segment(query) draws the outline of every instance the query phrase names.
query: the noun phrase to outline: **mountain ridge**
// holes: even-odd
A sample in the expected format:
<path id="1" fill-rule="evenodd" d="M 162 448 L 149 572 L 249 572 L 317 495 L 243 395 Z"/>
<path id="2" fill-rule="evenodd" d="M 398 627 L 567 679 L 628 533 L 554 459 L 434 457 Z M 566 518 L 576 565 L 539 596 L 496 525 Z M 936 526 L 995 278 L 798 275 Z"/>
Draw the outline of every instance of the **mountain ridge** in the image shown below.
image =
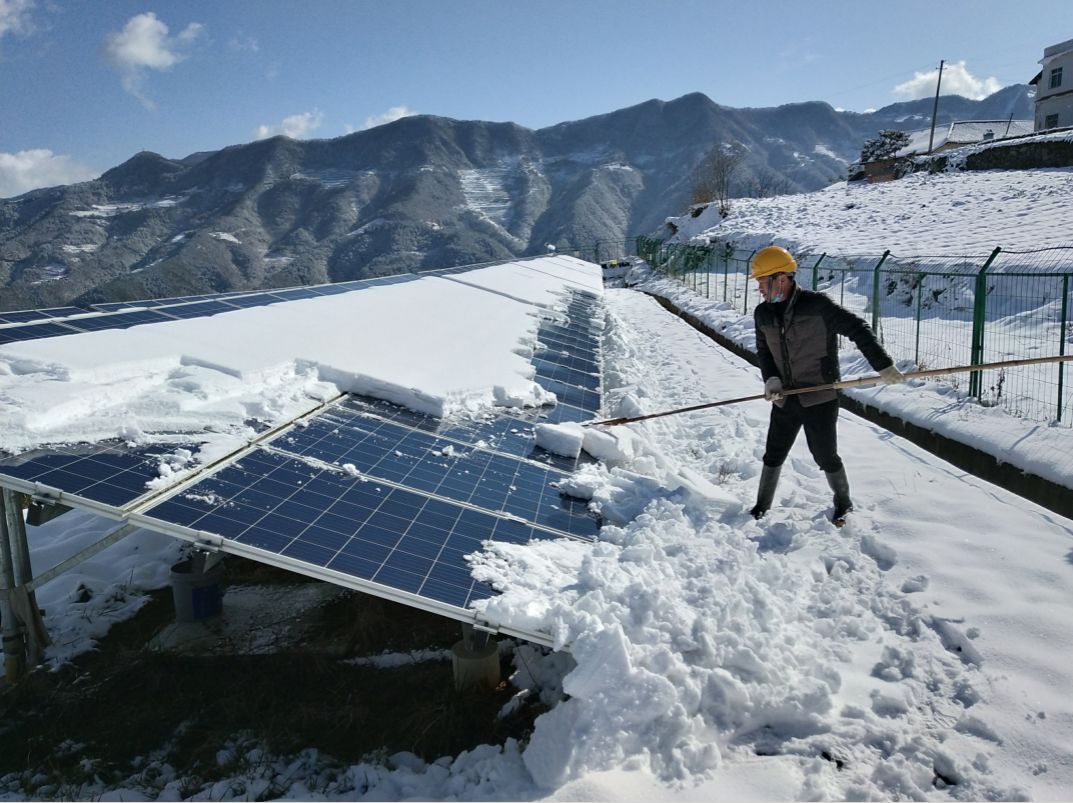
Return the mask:
<path id="1" fill-rule="evenodd" d="M 815 191 L 842 177 L 864 141 L 886 127 L 918 128 L 922 114 L 930 121 L 931 99 L 894 104 L 872 113 L 840 112 L 821 100 L 744 110 L 723 106 L 698 92 L 667 101 L 654 98 L 622 109 L 534 130 L 511 122 L 462 121 L 427 114 L 406 117 L 378 127 L 330 139 L 295 140 L 279 136 L 174 159 L 144 150 L 90 182 L 32 191 L 0 202 L 0 309 L 41 307 L 337 281 L 541 253 L 551 244 L 563 251 L 610 243 L 653 230 L 687 205 L 693 168 L 715 143 L 739 141 L 749 150 L 736 191 L 742 192 L 756 176 L 776 176 L 789 191 Z M 956 119 L 991 119 L 999 113 L 1032 116 L 1028 86 L 1013 85 L 979 102 L 947 95 L 940 99 L 939 126 Z"/>

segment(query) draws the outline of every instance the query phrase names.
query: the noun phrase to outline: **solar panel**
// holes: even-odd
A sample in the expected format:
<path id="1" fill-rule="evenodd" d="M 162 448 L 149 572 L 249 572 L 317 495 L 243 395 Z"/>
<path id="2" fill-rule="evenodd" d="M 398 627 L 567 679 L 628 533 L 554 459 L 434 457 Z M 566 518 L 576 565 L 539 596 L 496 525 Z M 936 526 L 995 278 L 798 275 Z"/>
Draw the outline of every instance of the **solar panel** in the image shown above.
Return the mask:
<path id="1" fill-rule="evenodd" d="M 585 538 L 596 537 L 599 523 L 586 510 L 563 499 L 556 488 L 568 474 L 548 466 L 476 446 L 468 446 L 419 430 L 335 407 L 309 420 L 306 425 L 290 430 L 271 441 L 271 447 L 301 457 L 312 458 L 334 466 L 348 466 L 366 476 L 434 496 L 459 502 L 493 512 L 504 512 L 536 525 Z"/>
<path id="2" fill-rule="evenodd" d="M 67 317 L 72 315 L 85 314 L 87 310 L 74 307 L 61 307 L 44 309 L 0 312 L 0 324 L 19 323 L 26 323 L 36 321 L 42 321 Z"/>
<path id="3" fill-rule="evenodd" d="M 313 298 L 364 289 L 369 287 L 410 281 L 417 277 L 411 274 L 401 274 L 390 276 L 313 286 L 268 290 L 229 291 L 224 293 L 122 302 L 111 302 L 92 305 L 94 309 L 103 312 L 112 312 L 136 308 L 152 308 L 169 307 L 164 311 L 182 318 L 198 317 L 202 315 L 228 311 L 235 308 L 247 308 L 303 298 Z M 202 301 L 225 302 L 231 306 L 217 307 L 194 307 L 189 305 Z M 185 309 L 172 309 L 181 306 Z"/>
<path id="4" fill-rule="evenodd" d="M 315 298 L 321 295 L 308 288 L 293 288 L 281 290 L 273 290 L 272 295 L 286 301 L 293 300 Z"/>
<path id="5" fill-rule="evenodd" d="M 340 404 L 339 409 L 375 417 L 407 427 L 435 434 L 464 446 L 476 446 L 550 465 L 560 470 L 569 472 L 576 469 L 579 459 L 548 452 L 535 444 L 534 424 L 548 421 L 549 408 L 487 412 L 475 416 L 444 419 L 424 414 L 384 401 L 366 397 L 350 396 Z"/>
<path id="6" fill-rule="evenodd" d="M 65 325 L 51 322 L 41 322 L 0 328 L 0 345 L 8 343 L 73 334 L 77 332 Z"/>
<path id="7" fill-rule="evenodd" d="M 155 310 L 132 310 L 134 311 L 118 312 L 84 317 L 64 322 L 66 326 L 81 332 L 97 331 L 105 329 L 122 329 L 141 324 L 161 322 L 173 319 Z"/>
<path id="8" fill-rule="evenodd" d="M 315 467 L 289 456 L 258 449 L 238 463 L 143 513 L 146 521 L 154 519 L 194 531 L 209 531 L 236 543 L 464 609 L 475 600 L 493 595 L 494 590 L 472 579 L 463 556 L 480 549 L 483 539 L 520 543 L 555 537 L 528 524 L 353 476 L 343 471 Z"/>
<path id="9" fill-rule="evenodd" d="M 557 395 L 557 405 L 529 410 L 506 409 L 442 420 L 374 399 L 350 396 L 244 450 L 242 456 L 190 478 L 164 494 L 150 494 L 146 483 L 158 477 L 161 448 L 133 447 L 120 443 L 64 448 L 12 457 L 0 454 L 0 472 L 6 484 L 27 492 L 55 488 L 67 494 L 66 502 L 127 517 L 129 521 L 195 541 L 214 538 L 224 549 L 360 588 L 468 620 L 470 603 L 496 592 L 472 578 L 464 556 L 479 551 L 486 540 L 524 544 L 535 540 L 568 537 L 590 540 L 598 536 L 599 522 L 586 503 L 558 491 L 579 460 L 547 452 L 535 445 L 534 423 L 592 420 L 600 405 L 600 309 L 597 296 L 575 290 L 562 294 L 561 311 L 542 314 L 537 336 L 542 345 L 532 357 L 536 382 Z M 108 313 L 77 320 L 87 329 L 209 314 L 254 304 L 254 294 Z M 368 282 L 257 293 L 257 304 L 361 289 Z M 413 280 L 408 276 L 373 280 L 380 285 Z M 37 329 L 58 324 L 42 323 L 11 328 Z M 58 330 L 70 334 L 74 321 Z"/>
<path id="10" fill-rule="evenodd" d="M 112 441 L 93 444 L 80 444 L 52 447 L 47 450 L 36 450 L 13 456 L 0 453 L 0 474 L 23 481 L 22 491 L 35 494 L 37 485 L 59 490 L 110 507 L 122 507 L 147 494 L 147 483 L 159 476 L 159 465 L 162 454 L 176 446 L 130 446 L 123 442 Z"/>

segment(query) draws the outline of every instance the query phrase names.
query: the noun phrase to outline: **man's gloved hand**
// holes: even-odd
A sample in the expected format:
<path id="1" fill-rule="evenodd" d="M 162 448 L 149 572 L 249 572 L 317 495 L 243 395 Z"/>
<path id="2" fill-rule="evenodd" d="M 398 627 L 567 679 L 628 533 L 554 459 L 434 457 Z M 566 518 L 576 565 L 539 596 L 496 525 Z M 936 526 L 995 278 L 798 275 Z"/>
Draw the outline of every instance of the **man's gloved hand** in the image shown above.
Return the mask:
<path id="1" fill-rule="evenodd" d="M 780 378 L 776 376 L 766 380 L 764 388 L 764 396 L 765 400 L 769 401 L 781 407 L 786 402 L 782 394 L 783 386 Z"/>
<path id="2" fill-rule="evenodd" d="M 902 372 L 898 370 L 896 366 L 892 365 L 879 371 L 879 376 L 884 384 L 892 385 L 904 382 L 906 378 Z"/>

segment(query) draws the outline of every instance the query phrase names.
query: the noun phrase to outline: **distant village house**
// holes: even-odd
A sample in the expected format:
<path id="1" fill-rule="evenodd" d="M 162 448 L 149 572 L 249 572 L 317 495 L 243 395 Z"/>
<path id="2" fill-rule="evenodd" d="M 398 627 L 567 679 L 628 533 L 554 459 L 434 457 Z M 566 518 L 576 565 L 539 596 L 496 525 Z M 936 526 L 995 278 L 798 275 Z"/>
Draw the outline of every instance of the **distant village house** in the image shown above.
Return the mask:
<path id="1" fill-rule="evenodd" d="M 982 120 L 954 121 L 945 130 L 937 129 L 933 136 L 930 128 L 908 132 L 910 142 L 889 158 L 866 162 L 861 165 L 865 177 L 871 182 L 887 181 L 898 177 L 900 166 L 916 156 L 941 152 L 968 145 L 1026 135 L 1033 133 L 1033 120 Z"/>
<path id="2" fill-rule="evenodd" d="M 1042 69 L 1030 82 L 1036 89 L 1034 131 L 1073 126 L 1073 38 L 1061 43 L 1047 47 L 1040 62 Z"/>

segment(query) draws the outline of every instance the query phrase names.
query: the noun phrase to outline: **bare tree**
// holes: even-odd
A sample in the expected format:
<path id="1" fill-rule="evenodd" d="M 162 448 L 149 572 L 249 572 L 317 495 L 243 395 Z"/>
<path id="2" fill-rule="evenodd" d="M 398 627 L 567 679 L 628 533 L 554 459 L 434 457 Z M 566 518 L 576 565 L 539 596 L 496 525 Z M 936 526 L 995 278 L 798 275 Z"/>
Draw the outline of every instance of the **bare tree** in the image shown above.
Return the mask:
<path id="1" fill-rule="evenodd" d="M 792 186 L 788 179 L 773 169 L 762 167 L 754 171 L 746 183 L 746 191 L 749 197 L 762 198 L 785 194 L 789 194 L 792 190 Z"/>
<path id="2" fill-rule="evenodd" d="M 719 202 L 720 213 L 724 218 L 729 214 L 730 208 L 729 202 L 731 181 L 741 166 L 747 154 L 747 150 L 741 142 L 720 143 L 711 148 L 695 168 L 690 199 L 693 204 L 709 203 L 715 201 Z"/>

